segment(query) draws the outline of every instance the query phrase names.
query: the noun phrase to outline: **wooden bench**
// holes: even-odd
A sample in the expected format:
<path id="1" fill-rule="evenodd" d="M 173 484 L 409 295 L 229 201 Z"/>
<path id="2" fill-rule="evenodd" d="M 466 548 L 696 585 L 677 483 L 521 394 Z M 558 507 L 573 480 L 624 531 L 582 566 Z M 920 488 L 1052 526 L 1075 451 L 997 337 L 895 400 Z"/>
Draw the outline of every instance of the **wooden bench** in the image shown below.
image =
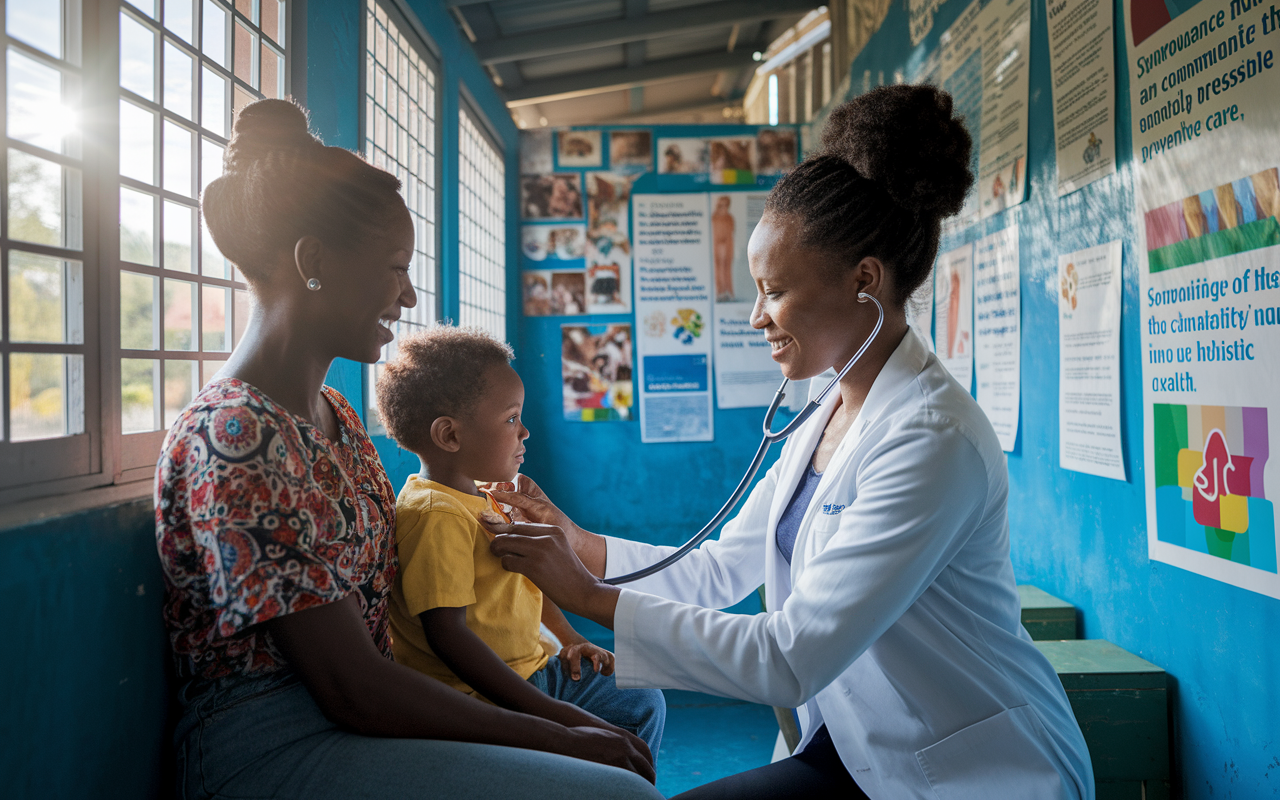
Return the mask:
<path id="1" fill-rule="evenodd" d="M 1052 664 L 1066 690 L 1072 709 L 1083 732 L 1091 757 L 1097 789 L 1097 800 L 1166 800 L 1170 795 L 1170 761 L 1167 676 L 1163 669 L 1105 640 L 1066 640 L 1062 641 L 1037 641 L 1036 645 Z"/>
<path id="2" fill-rule="evenodd" d="M 1077 635 L 1076 609 L 1072 604 L 1059 599 L 1032 585 L 1018 585 L 1018 590 L 1021 602 L 1021 621 L 1034 641 L 1076 639 Z"/>

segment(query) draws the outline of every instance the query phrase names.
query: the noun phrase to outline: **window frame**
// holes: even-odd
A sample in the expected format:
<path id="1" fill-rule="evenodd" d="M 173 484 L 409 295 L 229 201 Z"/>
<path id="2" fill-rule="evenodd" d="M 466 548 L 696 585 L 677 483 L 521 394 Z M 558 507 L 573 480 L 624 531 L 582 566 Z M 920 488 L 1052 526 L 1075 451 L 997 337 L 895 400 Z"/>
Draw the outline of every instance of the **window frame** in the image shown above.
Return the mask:
<path id="1" fill-rule="evenodd" d="M 459 247 L 458 270 L 458 323 L 467 324 L 463 322 L 462 257 L 462 244 L 463 219 L 466 204 L 462 200 L 462 123 L 464 115 L 487 142 L 497 156 L 496 160 L 502 167 L 501 179 L 495 184 L 502 190 L 502 198 L 498 206 L 503 215 L 502 267 L 503 301 L 497 312 L 501 315 L 503 331 L 500 338 L 504 341 L 510 340 L 511 317 L 508 312 L 510 285 L 509 243 L 507 239 L 509 177 L 506 150 L 494 128 L 465 87 L 460 87 L 460 94 L 457 135 L 459 166 L 458 172 L 459 198 L 457 213 Z"/>

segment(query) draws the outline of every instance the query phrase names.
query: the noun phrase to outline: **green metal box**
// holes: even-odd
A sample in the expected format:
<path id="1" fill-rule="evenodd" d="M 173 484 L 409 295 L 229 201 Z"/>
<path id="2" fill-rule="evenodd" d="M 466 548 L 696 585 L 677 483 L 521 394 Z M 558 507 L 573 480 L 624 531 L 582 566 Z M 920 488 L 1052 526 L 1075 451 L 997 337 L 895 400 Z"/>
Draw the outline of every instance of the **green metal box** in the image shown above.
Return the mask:
<path id="1" fill-rule="evenodd" d="M 1018 589 L 1021 602 L 1021 621 L 1034 641 L 1077 639 L 1076 609 L 1073 605 L 1057 598 L 1032 585 L 1019 585 Z"/>
<path id="2" fill-rule="evenodd" d="M 1037 646 L 1054 667 L 1063 685 L 1090 752 L 1099 800 L 1151 800 L 1168 797 L 1170 772 L 1167 676 L 1163 669 L 1105 640 L 1036 641 Z"/>

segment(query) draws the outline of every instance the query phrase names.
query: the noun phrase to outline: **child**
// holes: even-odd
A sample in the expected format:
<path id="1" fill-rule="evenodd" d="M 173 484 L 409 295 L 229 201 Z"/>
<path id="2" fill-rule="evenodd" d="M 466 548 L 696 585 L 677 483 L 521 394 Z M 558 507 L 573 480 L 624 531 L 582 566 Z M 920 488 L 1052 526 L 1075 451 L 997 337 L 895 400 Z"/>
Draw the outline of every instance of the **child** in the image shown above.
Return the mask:
<path id="1" fill-rule="evenodd" d="M 396 356 L 385 365 L 377 382 L 379 413 L 385 428 L 401 447 L 420 456 L 421 473 L 409 477 L 397 500 L 396 536 L 400 567 L 393 586 L 390 619 L 396 660 L 463 691 L 505 707 L 567 725 L 626 729 L 644 740 L 656 757 L 665 719 L 665 702 L 659 690 L 618 689 L 613 678 L 613 654 L 586 641 L 572 629 L 560 611 L 524 576 L 506 571 L 489 549 L 490 538 L 477 519 L 491 504 L 477 489 L 476 482 L 511 481 L 521 466 L 529 433 L 519 419 L 524 397 L 523 383 L 510 364 L 512 349 L 481 329 L 437 326 L 401 339 Z M 564 645 L 557 657 L 548 657 L 540 643 L 540 620 Z M 585 659 L 594 669 L 581 669 Z"/>

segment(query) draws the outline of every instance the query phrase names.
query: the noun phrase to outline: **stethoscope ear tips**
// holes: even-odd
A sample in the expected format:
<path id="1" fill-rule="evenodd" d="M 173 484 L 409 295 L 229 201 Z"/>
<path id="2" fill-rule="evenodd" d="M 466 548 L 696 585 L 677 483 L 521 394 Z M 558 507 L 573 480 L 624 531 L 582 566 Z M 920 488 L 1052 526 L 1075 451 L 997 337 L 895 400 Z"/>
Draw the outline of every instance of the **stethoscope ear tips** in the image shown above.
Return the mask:
<path id="1" fill-rule="evenodd" d="M 858 293 L 858 302 L 865 303 L 870 297 L 869 293 L 863 292 Z"/>

